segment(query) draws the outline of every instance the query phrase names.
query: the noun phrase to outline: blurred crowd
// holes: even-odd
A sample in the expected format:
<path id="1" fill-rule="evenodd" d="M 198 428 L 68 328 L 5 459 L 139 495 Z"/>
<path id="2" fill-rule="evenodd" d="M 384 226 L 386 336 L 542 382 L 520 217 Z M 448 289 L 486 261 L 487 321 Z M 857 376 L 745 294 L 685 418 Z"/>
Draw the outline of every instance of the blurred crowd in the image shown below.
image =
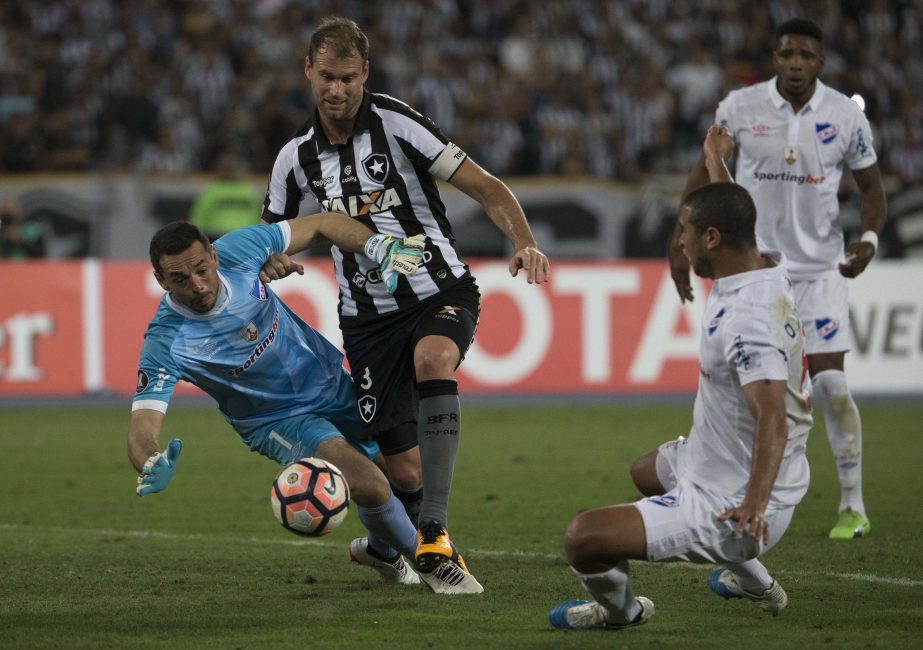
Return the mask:
<path id="1" fill-rule="evenodd" d="M 491 172 L 503 176 L 565 172 L 632 181 L 648 173 L 687 172 L 718 102 L 730 89 L 772 77 L 770 50 L 775 26 L 794 16 L 807 16 L 822 24 L 828 45 L 823 81 L 844 93 L 864 97 L 883 170 L 907 184 L 923 183 L 923 2 L 912 0 L 773 0 L 757 3 L 717 0 L 391 0 L 387 2 L 301 0 L 0 0 L 0 172 L 135 170 L 169 174 L 216 170 L 219 161 L 232 157 L 239 171 L 267 175 L 280 146 L 295 133 L 313 108 L 302 67 L 308 40 L 320 18 L 334 12 L 355 19 L 371 38 L 369 89 L 394 95 L 432 117 L 448 135 Z"/>

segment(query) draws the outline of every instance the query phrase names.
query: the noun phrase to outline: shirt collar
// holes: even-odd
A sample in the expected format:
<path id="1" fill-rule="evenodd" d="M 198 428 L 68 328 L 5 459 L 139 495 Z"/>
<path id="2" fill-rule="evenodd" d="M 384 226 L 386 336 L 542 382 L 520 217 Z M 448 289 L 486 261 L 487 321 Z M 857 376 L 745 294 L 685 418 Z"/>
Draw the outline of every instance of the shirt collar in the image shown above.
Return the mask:
<path id="1" fill-rule="evenodd" d="M 776 263 L 774 267 L 753 270 L 728 276 L 715 280 L 713 286 L 715 291 L 719 294 L 726 294 L 736 291 L 749 284 L 766 280 L 767 278 L 784 277 L 786 272 L 783 263 L 783 256 L 779 251 L 769 250 L 760 250 L 761 254 L 769 258 Z"/>
<path id="2" fill-rule="evenodd" d="M 768 87 L 769 97 L 775 108 L 780 109 L 785 105 L 790 103 L 779 92 L 777 86 L 778 76 L 774 76 L 769 82 Z M 816 112 L 819 108 L 827 87 L 818 79 L 815 80 L 815 90 L 811 98 L 806 104 L 810 108 L 812 112 Z"/>
<path id="3" fill-rule="evenodd" d="M 368 131 L 370 127 L 371 101 L 371 94 L 365 89 L 363 89 L 363 98 L 358 110 L 352 133 L 350 140 L 356 133 Z M 334 148 L 338 145 L 331 144 L 323 128 L 317 107 L 315 109 L 313 119 L 316 133 L 317 151 L 320 152 L 330 148 Z"/>

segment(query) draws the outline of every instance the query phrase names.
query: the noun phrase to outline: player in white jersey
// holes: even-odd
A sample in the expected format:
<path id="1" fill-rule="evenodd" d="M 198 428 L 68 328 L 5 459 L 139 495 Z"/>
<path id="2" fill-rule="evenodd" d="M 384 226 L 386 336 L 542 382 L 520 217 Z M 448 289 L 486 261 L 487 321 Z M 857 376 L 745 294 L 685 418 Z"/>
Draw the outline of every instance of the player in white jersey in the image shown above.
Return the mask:
<path id="1" fill-rule="evenodd" d="M 838 520 L 829 535 L 833 539 L 852 539 L 870 532 L 861 486 L 862 434 L 860 414 L 848 388 L 844 368 L 844 355 L 849 349 L 849 314 L 846 280 L 862 273 L 876 252 L 878 236 L 884 225 L 886 205 L 869 124 L 859 105 L 817 79 L 825 63 L 821 28 L 809 20 L 793 19 L 777 28 L 773 59 L 777 77 L 731 93 L 718 105 L 716 121 L 729 129 L 737 145 L 736 181 L 750 192 L 758 209 L 757 233 L 767 245 L 783 252 L 794 287 L 797 310 L 804 327 L 813 398 L 824 410 L 827 434 L 838 468 L 841 491 Z M 844 248 L 837 195 L 845 166 L 849 168 L 860 191 L 862 238 Z M 682 300 L 692 300 L 688 263 L 679 248 L 677 229 L 670 252 L 671 272 Z M 708 181 L 704 162 L 700 161 L 688 178 L 686 193 Z"/>
<path id="2" fill-rule="evenodd" d="M 270 225 L 240 228 L 210 244 L 206 235 L 189 222 L 175 222 L 160 229 L 151 240 L 150 255 L 155 277 L 166 293 L 145 334 L 128 437 L 129 459 L 138 472 L 137 493 L 141 496 L 166 489 L 173 477 L 183 443 L 175 437 L 162 452 L 157 442 L 175 383 L 181 379 L 192 383 L 214 398 L 223 415 L 248 447 L 284 465 L 309 455 L 330 461 L 342 470 L 369 536 L 350 544 L 350 557 L 379 571 L 386 579 L 407 584 L 419 584 L 419 577 L 401 558 L 415 556 L 416 531 L 374 459 L 378 454 L 377 445 L 364 439 L 364 429 L 358 417 L 351 379 L 342 366 L 343 357 L 336 347 L 300 319 L 258 278 L 261 267 L 272 253 L 296 253 L 319 240 L 331 240 L 351 250 L 369 252 L 385 277 L 394 273 L 411 274 L 423 263 L 421 250 L 404 251 L 403 242 L 376 235 L 357 222 L 336 213 L 323 213 Z M 427 584 L 436 591 L 455 593 L 459 584 L 442 581 Z"/>
<path id="3" fill-rule="evenodd" d="M 622 629 L 646 623 L 654 613 L 653 603 L 645 597 L 635 597 L 629 584 L 628 559 L 704 562 L 722 564 L 709 578 L 709 587 L 724 598 L 747 598 L 775 615 L 788 604 L 785 592 L 757 558 L 778 543 L 810 481 L 805 446 L 812 421 L 808 400 L 802 389 L 806 372 L 801 327 L 795 314 L 790 283 L 777 253 L 762 253 L 757 247 L 754 229 L 756 210 L 746 191 L 735 183 L 711 183 L 688 194 L 681 209 L 681 245 L 696 273 L 715 281 L 704 312 L 700 346 L 700 379 L 689 437 L 668 443 L 644 457 L 646 471 L 638 473 L 638 461 L 632 469 L 633 476 L 651 496 L 637 502 L 585 511 L 570 523 L 564 544 L 571 568 L 594 599 L 566 601 L 550 610 L 550 623 L 558 629 Z"/>

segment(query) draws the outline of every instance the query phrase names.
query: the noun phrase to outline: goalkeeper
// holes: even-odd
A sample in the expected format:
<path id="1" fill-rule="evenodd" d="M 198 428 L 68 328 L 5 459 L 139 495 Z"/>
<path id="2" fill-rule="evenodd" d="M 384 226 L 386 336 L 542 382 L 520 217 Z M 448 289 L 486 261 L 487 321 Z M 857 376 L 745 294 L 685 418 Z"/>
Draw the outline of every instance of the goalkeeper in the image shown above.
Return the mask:
<path id="1" fill-rule="evenodd" d="M 370 533 L 350 544 L 350 556 L 395 583 L 418 584 L 421 580 L 401 557 L 413 557 L 416 547 L 416 531 L 379 467 L 371 460 L 378 456 L 378 444 L 364 440 L 364 427 L 357 413 L 354 389 L 337 348 L 299 318 L 257 277 L 262 266 L 271 253 L 297 253 L 318 240 L 328 239 L 349 250 L 368 251 L 384 281 L 394 283 L 394 274 L 412 275 L 422 261 L 422 245 L 418 240 L 402 241 L 374 234 L 356 221 L 335 213 L 323 213 L 266 226 L 247 226 L 223 236 L 212 245 L 203 232 L 189 222 L 175 222 L 160 229 L 149 244 L 155 279 L 166 292 L 145 334 L 128 437 L 128 458 L 139 473 L 136 491 L 141 496 L 164 490 L 174 477 L 183 444 L 174 437 L 162 452 L 157 441 L 175 384 L 181 379 L 196 385 L 215 400 L 220 411 L 250 449 L 285 465 L 302 457 L 315 456 L 332 462 L 345 474 L 359 517 Z M 451 593 L 455 586 L 430 579 L 427 583 L 432 590 Z"/>

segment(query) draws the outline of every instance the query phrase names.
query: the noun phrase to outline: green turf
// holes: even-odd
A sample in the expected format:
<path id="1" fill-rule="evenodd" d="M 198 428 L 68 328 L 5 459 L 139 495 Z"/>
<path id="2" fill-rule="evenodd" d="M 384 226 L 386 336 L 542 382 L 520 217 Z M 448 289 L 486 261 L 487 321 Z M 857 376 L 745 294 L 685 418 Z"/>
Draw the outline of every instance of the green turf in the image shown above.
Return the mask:
<path id="1" fill-rule="evenodd" d="M 277 466 L 245 448 L 213 409 L 174 407 L 166 419 L 165 436 L 180 435 L 186 443 L 176 479 L 166 492 L 141 499 L 134 495 L 135 476 L 125 455 L 127 408 L 0 408 L 0 647 L 132 648 L 521 648 L 920 647 L 923 636 L 923 571 L 919 565 L 923 511 L 920 507 L 923 406 L 864 404 L 866 501 L 873 521 L 873 534 L 865 540 L 831 543 L 825 537 L 835 518 L 839 491 L 822 423 L 811 434 L 812 485 L 784 540 L 764 560 L 788 591 L 792 604 L 778 619 L 766 616 L 750 603 L 717 599 L 704 586 L 708 568 L 633 563 L 634 590 L 655 600 L 658 614 L 649 625 L 622 632 L 555 632 L 547 624 L 547 610 L 559 601 L 584 595 L 561 557 L 561 538 L 568 521 L 579 509 L 635 499 L 626 469 L 636 456 L 688 428 L 691 406 L 467 407 L 452 502 L 450 531 L 487 592 L 473 597 L 436 596 L 422 588 L 380 584 L 371 570 L 348 563 L 345 546 L 360 530 L 355 513 L 331 536 L 306 542 L 282 529 L 271 516 L 268 494 Z"/>

